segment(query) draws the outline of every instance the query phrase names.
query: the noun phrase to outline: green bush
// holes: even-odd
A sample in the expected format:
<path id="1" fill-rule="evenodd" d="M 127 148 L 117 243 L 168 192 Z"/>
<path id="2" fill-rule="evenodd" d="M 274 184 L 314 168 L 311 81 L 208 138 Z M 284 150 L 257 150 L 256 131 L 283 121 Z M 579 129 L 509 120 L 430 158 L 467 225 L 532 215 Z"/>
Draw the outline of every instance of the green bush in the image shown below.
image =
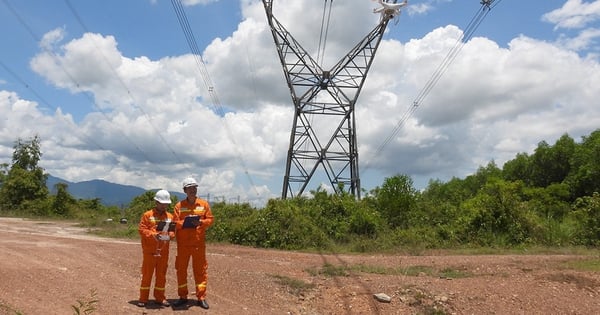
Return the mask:
<path id="1" fill-rule="evenodd" d="M 245 230 L 247 222 L 254 220 L 253 216 L 257 216 L 258 210 L 245 203 L 243 204 L 227 204 L 223 202 L 211 205 L 211 209 L 215 219 L 213 224 L 207 232 L 207 240 L 215 242 L 233 242 L 234 239 L 240 235 L 240 231 Z"/>
<path id="2" fill-rule="evenodd" d="M 232 242 L 237 244 L 268 248 L 273 248 L 290 250 L 316 248 L 322 248 L 327 246 L 327 237 L 319 229 L 309 217 L 301 215 L 302 209 L 297 208 L 292 202 L 277 202 L 273 201 L 268 203 L 267 207 L 258 211 L 256 215 L 251 217 L 247 224 L 241 229 L 235 231 Z"/>
<path id="3" fill-rule="evenodd" d="M 600 245 L 600 193 L 594 192 L 592 196 L 587 196 L 577 199 L 573 207 L 574 210 L 572 215 L 580 225 L 577 235 L 582 245 L 587 245 L 596 246 Z"/>

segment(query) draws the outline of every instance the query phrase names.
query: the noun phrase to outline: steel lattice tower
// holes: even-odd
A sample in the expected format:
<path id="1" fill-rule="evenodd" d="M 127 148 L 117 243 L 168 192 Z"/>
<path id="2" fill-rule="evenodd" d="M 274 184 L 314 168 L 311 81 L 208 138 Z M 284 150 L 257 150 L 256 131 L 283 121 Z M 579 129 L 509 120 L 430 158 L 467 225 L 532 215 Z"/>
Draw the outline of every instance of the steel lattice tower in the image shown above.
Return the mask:
<path id="1" fill-rule="evenodd" d="M 324 70 L 301 46 L 272 14 L 272 0 L 263 0 L 264 8 L 291 95 L 295 111 L 291 133 L 282 192 L 282 199 L 301 195 L 317 170 L 322 167 L 336 193 L 341 193 L 345 188 L 353 195 L 360 199 L 360 184 L 354 107 L 386 27 L 392 15 L 383 15 L 379 24 L 369 33 L 345 56 L 329 70 Z M 295 183 L 301 184 L 301 188 L 294 194 L 291 186 Z"/>

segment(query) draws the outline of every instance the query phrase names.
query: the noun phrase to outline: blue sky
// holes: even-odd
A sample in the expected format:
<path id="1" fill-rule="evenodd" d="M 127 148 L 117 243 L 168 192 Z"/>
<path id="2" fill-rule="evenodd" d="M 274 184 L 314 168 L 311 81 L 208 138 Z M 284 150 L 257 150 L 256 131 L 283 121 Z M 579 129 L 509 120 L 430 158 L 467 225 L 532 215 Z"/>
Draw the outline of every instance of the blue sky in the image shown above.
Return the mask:
<path id="1" fill-rule="evenodd" d="M 269 198 L 280 197 L 293 110 L 262 3 L 254 0 L 181 1 L 215 92 L 227 115 L 219 115 L 186 40 L 171 1 L 161 0 L 98 1 L 50 0 L 4 0 L 0 2 L 0 64 L 0 110 L 5 113 L 0 121 L 0 163 L 10 163 L 14 141 L 39 135 L 42 141 L 42 166 L 51 174 L 74 182 L 99 178 L 116 183 L 180 191 L 180 181 L 191 173 L 200 181 L 200 195 L 261 205 Z M 600 127 L 600 89 L 600 1 L 566 0 L 522 1 L 498 0 L 439 80 L 382 151 L 377 149 L 390 134 L 482 5 L 479 0 L 413 0 L 405 7 L 397 23 L 389 23 L 362 92 L 356 112 L 362 188 L 368 191 L 395 174 L 408 174 L 420 189 L 431 179 L 445 180 L 467 176 L 493 159 L 500 166 L 520 152 L 531 153 L 542 139 L 551 144 L 566 132 L 577 141 Z M 336 62 L 378 23 L 377 2 L 369 0 L 333 1 L 324 64 Z M 316 57 L 324 0 L 274 0 L 274 14 L 300 43 Z M 310 190 L 326 183 L 317 177 Z"/>

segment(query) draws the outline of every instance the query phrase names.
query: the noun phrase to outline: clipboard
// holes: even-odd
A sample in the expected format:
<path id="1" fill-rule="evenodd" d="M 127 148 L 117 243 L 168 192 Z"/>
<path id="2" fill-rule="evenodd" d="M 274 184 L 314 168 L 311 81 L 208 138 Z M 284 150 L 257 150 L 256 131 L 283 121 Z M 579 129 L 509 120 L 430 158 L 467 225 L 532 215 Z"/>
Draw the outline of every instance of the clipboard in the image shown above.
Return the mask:
<path id="1" fill-rule="evenodd" d="M 160 231 L 159 232 L 163 230 L 165 225 L 167 222 L 164 221 L 159 221 L 156 228 L 156 231 Z M 169 223 L 168 231 L 172 232 L 175 231 L 175 223 L 173 222 L 168 222 Z"/>
<path id="2" fill-rule="evenodd" d="M 200 220 L 200 216 L 198 215 L 188 215 L 190 216 L 186 216 L 183 223 L 183 228 L 194 228 L 197 226 L 192 222 L 199 222 Z"/>

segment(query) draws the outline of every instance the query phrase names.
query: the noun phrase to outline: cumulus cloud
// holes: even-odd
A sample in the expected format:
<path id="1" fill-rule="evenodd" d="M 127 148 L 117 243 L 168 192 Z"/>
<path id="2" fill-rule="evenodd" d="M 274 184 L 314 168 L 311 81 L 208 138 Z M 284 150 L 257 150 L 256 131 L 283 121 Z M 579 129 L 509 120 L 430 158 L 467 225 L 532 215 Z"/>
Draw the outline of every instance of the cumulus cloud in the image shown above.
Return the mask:
<path id="1" fill-rule="evenodd" d="M 48 32 L 39 45 L 43 48 L 30 61 L 31 68 L 56 88 L 87 97 L 89 112 L 76 120 L 59 104 L 53 104 L 51 112 L 11 91 L 0 90 L 0 108 L 6 115 L 0 122 L 0 153 L 9 156 L 15 138 L 41 134 L 44 166 L 49 173 L 75 181 L 97 178 L 149 188 L 161 187 L 179 192 L 181 178 L 193 174 L 200 181 L 200 195 L 224 196 L 257 203 L 279 196 L 293 117 L 293 107 L 261 1 L 241 1 L 242 20 L 228 37 L 214 39 L 204 50 L 202 56 L 214 89 L 208 89 L 195 57 L 189 54 L 158 57 L 126 55 L 119 46 L 119 37 L 89 31 L 78 37 L 66 40 L 62 28 Z M 540 140 L 552 142 L 566 132 L 576 138 L 589 133 L 600 125 L 600 108 L 594 105 L 599 96 L 600 74 L 597 57 L 578 55 L 578 48 L 595 46 L 596 30 L 589 28 L 576 37 L 565 37 L 553 42 L 522 36 L 515 38 L 505 48 L 483 35 L 467 41 L 434 87 L 418 105 L 414 101 L 463 32 L 458 26 L 448 25 L 431 30 L 422 37 L 402 42 L 389 37 L 382 41 L 356 107 L 359 152 L 363 187 L 369 189 L 381 184 L 384 177 L 402 173 L 411 175 L 421 187 L 431 178 L 446 179 L 465 176 L 491 160 L 500 165 L 520 152 L 530 152 Z M 336 1 L 326 47 L 320 46 L 318 32 L 324 6 L 312 6 L 307 1 L 285 0 L 274 3 L 274 14 L 312 57 L 324 49 L 322 64 L 325 69 L 332 66 L 378 23 L 379 16 L 371 13 L 375 3 L 370 1 Z M 570 0 L 561 8 L 543 17 L 561 28 L 586 26 L 596 17 L 598 2 L 586 3 Z M 413 11 L 424 15 L 429 8 L 420 6 Z M 208 1 L 187 1 L 188 6 Z"/>
<path id="2" fill-rule="evenodd" d="M 564 28 L 582 28 L 600 19 L 600 1 L 597 0 L 589 2 L 584 2 L 581 0 L 568 0 L 561 8 L 554 10 L 543 15 L 542 19 L 555 24 L 555 29 Z"/>

